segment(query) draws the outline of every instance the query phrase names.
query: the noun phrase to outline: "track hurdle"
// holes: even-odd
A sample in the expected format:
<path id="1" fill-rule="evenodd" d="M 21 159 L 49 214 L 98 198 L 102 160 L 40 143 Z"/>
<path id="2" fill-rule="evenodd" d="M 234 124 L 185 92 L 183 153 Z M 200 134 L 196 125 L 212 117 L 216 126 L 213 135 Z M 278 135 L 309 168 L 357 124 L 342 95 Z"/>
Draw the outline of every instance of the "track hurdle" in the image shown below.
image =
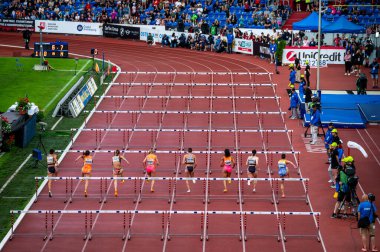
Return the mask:
<path id="1" fill-rule="evenodd" d="M 265 236 L 276 237 L 278 241 L 287 241 L 288 237 L 301 238 L 315 238 L 319 243 L 320 239 L 320 212 L 298 212 L 242 211 L 214 211 L 192 210 L 182 211 L 172 210 L 168 211 L 164 210 L 10 210 L 12 230 L 11 240 L 16 236 L 33 236 L 36 234 L 16 234 L 13 228 L 14 222 L 14 215 L 19 214 L 33 214 L 45 216 L 44 227 L 43 240 L 47 239 L 51 240 L 58 235 L 54 230 L 56 215 L 68 214 L 81 215 L 83 219 L 84 232 L 75 234 L 65 234 L 68 235 L 83 235 L 83 240 L 92 240 L 94 235 L 99 236 L 109 235 L 116 236 L 120 236 L 122 240 L 129 239 L 135 236 L 159 236 L 161 241 L 165 239 L 165 223 L 167 228 L 167 238 L 169 241 L 172 237 L 179 236 L 189 236 L 198 235 L 201 241 L 205 240 L 208 241 L 210 237 L 229 237 L 236 236 L 240 241 L 244 240 L 247 241 L 248 237 L 257 236 Z M 197 215 L 201 217 L 200 233 L 186 234 L 175 233 L 171 232 L 171 217 L 174 215 Z M 295 233 L 285 233 L 286 229 L 286 220 L 297 216 L 310 217 L 316 216 L 317 222 L 315 234 Z M 256 216 L 272 216 L 278 232 L 275 234 L 249 233 L 247 229 L 248 223 L 248 216 Z M 104 214 L 121 216 L 120 226 L 121 232 L 117 233 L 94 233 L 94 219 L 93 215 L 101 215 L 106 215 Z M 232 233 L 211 233 L 209 230 L 210 223 L 213 222 L 210 217 L 225 216 L 237 216 L 239 220 L 239 231 Z M 160 224 L 159 233 L 134 233 L 132 219 L 134 215 L 150 215 L 157 216 Z M 49 221 L 48 216 L 51 216 Z M 205 235 L 202 234 L 205 230 Z"/>
<path id="2" fill-rule="evenodd" d="M 188 200 L 201 199 L 203 203 L 209 203 L 213 200 L 236 200 L 236 202 L 244 204 L 244 200 L 269 200 L 273 205 L 273 195 L 275 195 L 275 201 L 278 205 L 280 200 L 279 193 L 279 183 L 292 182 L 304 182 L 308 185 L 309 178 L 230 178 L 192 177 L 105 177 L 35 177 L 36 185 L 36 202 L 37 200 L 37 196 L 38 182 L 42 180 L 65 181 L 65 191 L 64 202 L 72 202 L 74 197 L 73 192 L 73 180 L 94 180 L 99 181 L 99 193 L 94 196 L 99 197 L 99 203 L 106 203 L 108 194 L 108 185 L 114 181 L 117 180 L 133 183 L 133 194 L 122 195 L 120 198 L 129 198 L 133 199 L 133 202 L 141 202 L 143 198 L 152 199 L 163 199 L 171 203 L 172 197 L 173 195 L 173 203 L 175 203 L 179 200 L 190 199 Z M 254 195 L 249 195 L 245 194 L 245 185 L 243 185 L 249 181 L 266 182 L 270 184 L 271 194 L 267 195 L 262 195 L 258 193 Z M 199 195 L 183 194 L 178 194 L 177 182 L 193 181 L 200 182 L 203 194 Z M 240 183 L 241 189 L 237 185 L 236 194 L 211 194 L 216 191 L 211 189 L 214 183 L 224 181 Z M 155 181 L 167 181 L 167 193 L 155 194 L 150 193 L 149 196 L 143 193 L 143 184 L 154 180 Z M 292 200 L 305 200 L 308 205 L 308 186 L 306 186 L 305 195 L 299 195 L 287 196 Z"/>

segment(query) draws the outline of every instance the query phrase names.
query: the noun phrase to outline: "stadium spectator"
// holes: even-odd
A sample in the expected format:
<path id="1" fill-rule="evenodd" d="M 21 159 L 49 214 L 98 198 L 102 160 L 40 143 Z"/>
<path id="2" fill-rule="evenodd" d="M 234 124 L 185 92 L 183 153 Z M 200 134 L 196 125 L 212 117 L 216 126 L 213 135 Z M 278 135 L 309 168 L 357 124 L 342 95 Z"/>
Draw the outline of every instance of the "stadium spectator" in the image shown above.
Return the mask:
<path id="1" fill-rule="evenodd" d="M 232 52 L 232 47 L 234 39 L 234 36 L 232 32 L 228 31 L 227 34 L 227 51 L 230 55 Z"/>
<path id="2" fill-rule="evenodd" d="M 149 46 L 153 44 L 153 37 L 151 33 L 149 33 L 147 37 L 147 43 Z"/>
<path id="3" fill-rule="evenodd" d="M 161 41 L 161 45 L 162 47 L 169 46 L 170 46 L 169 37 L 165 34 L 164 34 Z"/>
<path id="4" fill-rule="evenodd" d="M 275 63 L 275 54 L 277 51 L 277 46 L 276 42 L 272 39 L 269 45 L 270 55 L 270 61 L 271 65 L 273 63 Z"/>
<path id="5" fill-rule="evenodd" d="M 178 43 L 177 38 L 175 34 L 176 33 L 173 33 L 170 40 L 170 47 L 172 48 L 176 48 Z"/>
<path id="6" fill-rule="evenodd" d="M 311 38 L 311 41 L 309 43 L 309 47 L 313 47 L 317 46 L 317 43 L 314 38 Z"/>
<path id="7" fill-rule="evenodd" d="M 351 75 L 352 60 L 351 51 L 349 50 L 347 50 L 345 55 L 344 57 L 345 67 L 345 71 L 344 75 Z"/>

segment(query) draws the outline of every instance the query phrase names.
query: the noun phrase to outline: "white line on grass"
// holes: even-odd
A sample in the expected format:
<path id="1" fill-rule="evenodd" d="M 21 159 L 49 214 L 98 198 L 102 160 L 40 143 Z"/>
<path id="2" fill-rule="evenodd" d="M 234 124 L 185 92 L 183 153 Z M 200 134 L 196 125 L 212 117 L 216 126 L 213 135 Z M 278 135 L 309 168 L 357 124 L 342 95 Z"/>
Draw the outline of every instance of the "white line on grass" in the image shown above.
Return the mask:
<path id="1" fill-rule="evenodd" d="M 77 76 L 73 76 L 59 92 L 55 95 L 43 109 L 45 111 L 59 96 L 71 83 L 72 82 L 74 81 Z M 82 67 L 79 71 L 83 71 L 83 69 L 92 61 L 86 61 L 88 62 L 84 65 Z"/>
<path id="2" fill-rule="evenodd" d="M 63 117 L 62 115 L 57 122 L 52 126 L 51 130 L 54 130 L 61 121 L 62 121 Z"/>
<path id="3" fill-rule="evenodd" d="M 29 154 L 27 158 L 25 160 L 17 169 L 8 179 L 3 186 L 2 186 L 0 190 L 0 194 L 2 193 L 7 186 L 13 179 L 18 173 L 24 165 L 28 162 L 32 155 L 33 154 Z"/>

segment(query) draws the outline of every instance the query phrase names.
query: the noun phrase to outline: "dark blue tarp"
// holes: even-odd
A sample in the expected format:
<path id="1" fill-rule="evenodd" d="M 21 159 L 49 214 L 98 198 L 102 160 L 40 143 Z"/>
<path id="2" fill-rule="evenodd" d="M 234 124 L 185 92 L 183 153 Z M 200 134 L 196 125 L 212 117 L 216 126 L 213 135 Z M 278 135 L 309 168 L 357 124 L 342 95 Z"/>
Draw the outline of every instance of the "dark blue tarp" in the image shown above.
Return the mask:
<path id="1" fill-rule="evenodd" d="M 365 28 L 359 25 L 353 23 L 347 20 L 345 17 L 341 16 L 334 22 L 324 27 L 323 27 L 322 31 L 325 33 L 360 33 L 365 32 Z"/>
<path id="2" fill-rule="evenodd" d="M 314 31 L 318 30 L 318 13 L 314 12 L 312 12 L 309 16 L 302 20 L 298 22 L 293 23 L 293 30 L 310 30 Z M 322 24 L 322 28 L 323 28 L 331 23 L 323 19 L 321 20 Z"/>

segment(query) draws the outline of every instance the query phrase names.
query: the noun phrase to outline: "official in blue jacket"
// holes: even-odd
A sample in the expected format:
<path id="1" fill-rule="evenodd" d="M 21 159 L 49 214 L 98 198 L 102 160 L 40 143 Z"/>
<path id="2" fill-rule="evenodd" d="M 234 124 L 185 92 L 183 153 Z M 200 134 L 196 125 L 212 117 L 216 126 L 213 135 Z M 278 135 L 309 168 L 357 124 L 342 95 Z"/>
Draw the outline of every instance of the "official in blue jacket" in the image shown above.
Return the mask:
<path id="1" fill-rule="evenodd" d="M 358 210 L 358 219 L 359 221 L 364 218 L 368 218 L 369 220 L 369 226 L 365 228 L 360 228 L 360 233 L 362 237 L 362 245 L 363 243 L 362 251 L 379 251 L 376 247 L 375 234 L 375 224 L 377 213 L 377 209 L 374 203 L 375 199 L 375 195 L 374 195 L 370 193 L 368 195 L 364 193 L 362 197 L 362 201 L 359 205 Z M 367 248 L 368 244 L 368 242 L 371 244 L 372 248 Z M 370 242 L 369 241 L 370 238 Z"/>
<path id="2" fill-rule="evenodd" d="M 227 52 L 231 54 L 232 52 L 232 47 L 234 39 L 234 35 L 230 32 L 228 32 L 227 35 Z"/>
<path id="3" fill-rule="evenodd" d="M 291 64 L 289 66 L 290 71 L 289 80 L 289 86 L 290 88 L 294 88 L 294 84 L 296 80 L 296 71 L 294 70 L 294 66 L 295 65 Z"/>
<path id="4" fill-rule="evenodd" d="M 312 126 L 310 126 L 312 138 L 311 143 L 312 145 L 316 144 L 318 135 L 318 129 L 321 124 L 320 114 L 319 110 L 318 110 L 316 105 L 314 104 L 312 107 L 312 111 L 310 125 Z"/>
<path id="5" fill-rule="evenodd" d="M 292 92 L 290 98 L 290 104 L 291 114 L 290 119 L 296 119 L 298 118 L 298 114 L 297 110 L 299 105 L 299 99 L 297 93 L 296 93 L 294 88 L 292 88 Z"/>
<path id="6" fill-rule="evenodd" d="M 325 163 L 330 163 L 330 146 L 333 140 L 333 136 L 331 131 L 334 129 L 333 123 L 329 123 L 327 131 L 326 130 L 325 135 L 324 142 L 327 153 L 328 159 L 329 157 L 329 161 Z"/>
<path id="7" fill-rule="evenodd" d="M 276 63 L 275 60 L 275 54 L 277 51 L 277 45 L 273 39 L 272 39 L 269 45 L 270 54 L 270 58 L 271 62 L 269 63 L 273 64 L 271 63 Z"/>

